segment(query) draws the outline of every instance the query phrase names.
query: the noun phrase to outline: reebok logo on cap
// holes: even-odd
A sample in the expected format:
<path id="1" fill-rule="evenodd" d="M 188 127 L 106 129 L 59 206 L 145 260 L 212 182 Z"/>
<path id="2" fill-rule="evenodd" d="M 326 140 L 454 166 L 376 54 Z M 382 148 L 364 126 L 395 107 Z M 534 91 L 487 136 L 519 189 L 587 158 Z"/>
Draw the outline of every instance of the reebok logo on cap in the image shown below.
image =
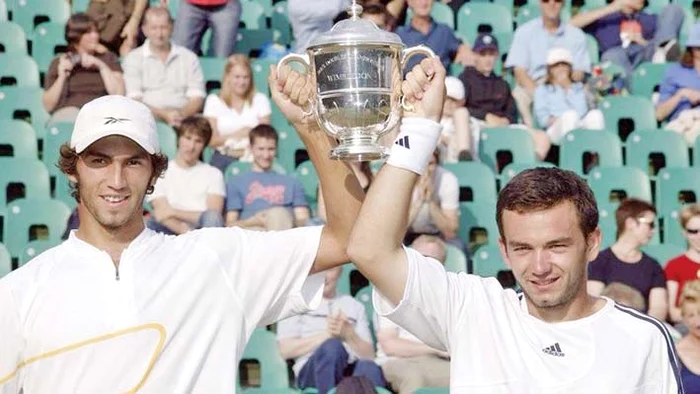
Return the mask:
<path id="1" fill-rule="evenodd" d="M 127 121 L 130 121 L 130 119 L 124 118 L 106 117 L 104 118 L 105 120 L 104 125 L 106 125 L 120 123 Z"/>

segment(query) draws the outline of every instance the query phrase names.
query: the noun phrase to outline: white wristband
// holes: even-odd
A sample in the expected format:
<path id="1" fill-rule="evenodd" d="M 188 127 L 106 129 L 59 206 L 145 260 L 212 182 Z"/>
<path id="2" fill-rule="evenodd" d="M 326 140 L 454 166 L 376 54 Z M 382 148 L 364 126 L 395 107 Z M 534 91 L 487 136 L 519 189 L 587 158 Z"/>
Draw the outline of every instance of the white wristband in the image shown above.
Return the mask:
<path id="1" fill-rule="evenodd" d="M 408 170 L 418 174 L 422 175 L 437 145 L 442 129 L 442 125 L 426 118 L 409 117 L 403 119 L 400 128 L 400 132 L 391 149 L 387 164 L 396 167 Z"/>

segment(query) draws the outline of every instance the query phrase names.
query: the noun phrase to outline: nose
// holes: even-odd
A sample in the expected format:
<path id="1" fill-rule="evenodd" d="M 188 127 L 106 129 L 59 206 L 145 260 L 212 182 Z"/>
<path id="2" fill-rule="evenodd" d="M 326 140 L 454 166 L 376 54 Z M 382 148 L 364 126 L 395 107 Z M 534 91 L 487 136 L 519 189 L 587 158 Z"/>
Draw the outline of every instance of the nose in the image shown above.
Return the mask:
<path id="1" fill-rule="evenodd" d="M 113 164 L 111 167 L 111 172 L 109 176 L 109 180 L 108 185 L 111 189 L 118 190 L 122 189 L 126 187 L 126 180 L 123 171 L 124 167 L 120 164 Z"/>
<path id="2" fill-rule="evenodd" d="M 539 250 L 533 253 L 533 259 L 531 272 L 536 276 L 546 276 L 550 273 L 552 269 L 552 265 L 549 261 L 548 255 L 545 251 Z"/>

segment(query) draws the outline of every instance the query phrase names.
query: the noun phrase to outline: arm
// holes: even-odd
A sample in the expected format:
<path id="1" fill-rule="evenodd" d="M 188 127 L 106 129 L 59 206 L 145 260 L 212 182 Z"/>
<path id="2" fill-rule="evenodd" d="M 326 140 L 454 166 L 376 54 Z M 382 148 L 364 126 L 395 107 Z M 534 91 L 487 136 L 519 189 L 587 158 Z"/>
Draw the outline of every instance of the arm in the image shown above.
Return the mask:
<path id="1" fill-rule="evenodd" d="M 309 208 L 305 206 L 302 206 L 298 207 L 294 207 L 293 209 L 293 213 L 295 222 L 295 226 L 298 227 L 305 226 L 310 216 L 309 212 Z"/>
<path id="2" fill-rule="evenodd" d="M 113 70 L 109 64 L 101 59 L 91 55 L 87 55 L 83 54 L 81 57 L 81 62 L 83 67 L 88 68 L 94 66 L 98 68 L 100 74 L 108 94 L 113 95 L 124 95 L 125 91 L 125 85 L 122 73 L 119 71 Z"/>
<path id="3" fill-rule="evenodd" d="M 581 82 L 585 79 L 586 73 L 585 71 L 579 70 L 574 70 L 572 73 L 572 81 L 575 82 Z"/>
<path id="4" fill-rule="evenodd" d="M 431 201 L 429 205 L 430 216 L 434 224 L 446 239 L 451 239 L 457 236 L 457 232 L 459 228 L 459 210 L 447 209 L 442 209 L 437 201 Z"/>
<path id="5" fill-rule="evenodd" d="M 673 324 L 678 323 L 682 321 L 681 309 L 677 306 L 676 302 L 677 296 L 679 289 L 679 282 L 672 280 L 667 280 L 666 284 L 667 288 L 667 292 L 669 313 L 669 319 Z"/>
<path id="6" fill-rule="evenodd" d="M 235 211 L 228 211 L 226 214 L 226 227 L 237 227 L 249 229 L 252 228 L 259 228 L 265 226 L 264 215 L 264 211 L 258 213 L 246 219 L 240 220 L 239 221 L 240 213 L 241 212 L 233 210 Z"/>
<path id="7" fill-rule="evenodd" d="M 621 5 L 621 1 L 618 0 L 605 6 L 588 11 L 584 12 L 580 12 L 573 17 L 569 20 L 569 24 L 582 29 L 587 26 L 610 14 L 620 11 Z"/>
<path id="8" fill-rule="evenodd" d="M 668 313 L 668 295 L 666 289 L 662 287 L 657 287 L 650 290 L 648 301 L 648 307 L 647 314 L 661 321 L 665 321 Z"/>
<path id="9" fill-rule="evenodd" d="M 678 106 L 682 101 L 687 99 L 689 89 L 685 88 L 682 88 L 678 90 L 666 100 L 657 105 L 655 112 L 656 118 L 659 121 L 665 120 Z"/>
<path id="10" fill-rule="evenodd" d="M 474 64 L 474 54 L 469 45 L 463 43 L 458 46 L 456 54 L 454 60 L 455 63 L 460 64 L 465 66 Z"/>
<path id="11" fill-rule="evenodd" d="M 55 64 L 52 64 L 47 74 L 44 86 L 49 86 L 49 88 L 44 91 L 42 97 L 42 104 L 45 110 L 50 113 L 54 111 L 60 101 L 65 85 L 67 82 L 73 67 L 66 54 L 61 54 Z"/>
<path id="12" fill-rule="evenodd" d="M 282 357 L 287 360 L 296 358 L 312 352 L 328 339 L 330 338 L 329 333 L 325 331 L 311 336 L 302 338 L 300 337 L 296 337 L 286 338 L 278 340 L 278 346 Z"/>
<path id="13" fill-rule="evenodd" d="M 529 94 L 533 95 L 535 90 L 536 85 L 534 80 L 529 76 L 527 71 L 525 68 L 516 66 L 514 69 L 514 74 L 517 84 L 526 90 Z"/>
<path id="14" fill-rule="evenodd" d="M 390 14 L 396 18 L 398 18 L 401 14 L 406 6 L 406 0 L 392 0 L 387 4 L 386 5 L 386 9 Z"/>
<path id="15" fill-rule="evenodd" d="M 587 291 L 589 295 L 595 296 L 599 296 L 603 293 L 602 292 L 605 287 L 605 283 L 595 280 L 588 280 L 587 283 Z"/>
<path id="16" fill-rule="evenodd" d="M 280 76 L 278 80 L 276 67 L 272 67 L 269 76 L 272 98 L 285 116 L 294 126 L 307 149 L 310 158 L 317 172 L 324 195 L 324 200 L 334 202 L 326 206 L 327 222 L 323 229 L 319 247 L 311 272 L 318 272 L 344 263 L 349 260 L 346 250 L 353 225 L 359 212 L 364 193 L 351 168 L 343 162 L 331 160 L 328 156 L 328 152 L 334 145 L 330 138 L 320 129 L 315 119 L 303 116 L 302 106 L 306 106 L 315 89 L 305 77 L 285 66 L 280 69 Z"/>
<path id="17" fill-rule="evenodd" d="M 189 117 L 199 113 L 203 106 L 204 101 L 203 97 L 190 97 L 187 102 L 180 111 L 183 118 Z"/>
<path id="18" fill-rule="evenodd" d="M 446 357 L 446 353 L 430 347 L 422 343 L 405 339 L 399 337 L 399 333 L 397 328 L 389 328 L 385 329 L 382 329 L 377 332 L 377 339 L 387 356 L 400 357 L 410 357 L 429 356 Z"/>

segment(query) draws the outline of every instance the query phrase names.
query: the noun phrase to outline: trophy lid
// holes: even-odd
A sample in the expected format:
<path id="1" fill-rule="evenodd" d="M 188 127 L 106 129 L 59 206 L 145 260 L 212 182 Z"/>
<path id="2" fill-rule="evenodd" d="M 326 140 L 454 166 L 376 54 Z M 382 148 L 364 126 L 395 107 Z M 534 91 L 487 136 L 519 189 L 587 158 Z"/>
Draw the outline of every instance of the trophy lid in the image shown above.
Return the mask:
<path id="1" fill-rule="evenodd" d="M 353 0 L 353 4 L 349 7 L 348 12 L 350 18 L 340 21 L 333 26 L 330 31 L 314 38 L 309 44 L 309 48 L 337 44 L 362 44 L 367 43 L 391 45 L 399 45 L 403 46 L 403 42 L 397 34 L 380 29 L 373 22 L 361 18 L 362 7 Z"/>

